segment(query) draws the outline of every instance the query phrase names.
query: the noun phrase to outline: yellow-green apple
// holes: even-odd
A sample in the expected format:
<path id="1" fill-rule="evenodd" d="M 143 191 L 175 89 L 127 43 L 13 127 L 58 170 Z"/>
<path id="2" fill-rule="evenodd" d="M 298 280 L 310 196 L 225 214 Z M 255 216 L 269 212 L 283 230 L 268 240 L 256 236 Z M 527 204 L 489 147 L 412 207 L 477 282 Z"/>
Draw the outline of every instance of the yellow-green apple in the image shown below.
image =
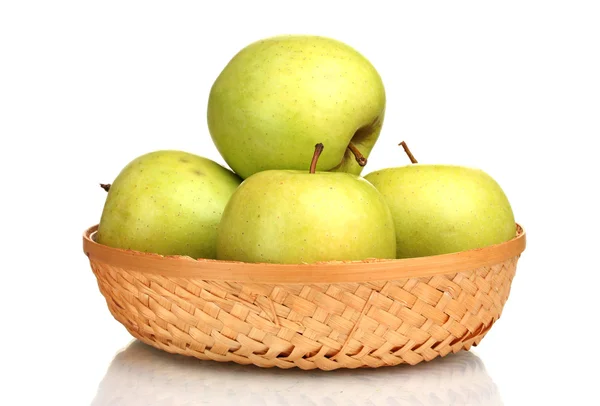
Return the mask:
<path id="1" fill-rule="evenodd" d="M 226 203 L 241 182 L 240 178 L 229 170 L 208 159 L 185 152 L 168 150 L 148 153 L 137 158 L 128 164 L 120 173 L 110 187 L 104 185 L 108 192 L 97 234 L 97 242 L 113 247 L 167 255 L 185 255 L 195 258 L 215 258 L 217 227 Z"/>
<path id="2" fill-rule="evenodd" d="M 398 258 L 418 257 L 456 252 L 483 247 L 504 242 L 516 236 L 516 226 L 514 216 L 510 203 L 501 187 L 490 175 L 479 169 L 452 165 L 436 165 L 418 164 L 404 143 L 402 143 L 413 162 L 411 165 L 379 170 L 365 176 L 382 194 L 391 210 L 395 225 Z"/>
<path id="3" fill-rule="evenodd" d="M 315 172 L 316 164 L 322 145 L 316 147 L 310 171 L 286 170 L 270 170 L 257 173 L 246 179 L 234 193 L 226 207 L 218 230 L 217 241 L 217 259 L 253 262 L 298 264 L 332 260 L 360 260 L 370 258 L 395 258 L 396 250 L 395 233 L 392 216 L 382 196 L 370 183 L 355 175 L 339 172 Z"/>
<path id="4" fill-rule="evenodd" d="M 360 174 L 368 156 L 378 138 L 384 118 L 385 102 L 385 90 L 380 75 L 366 58 L 350 46 L 330 38 L 305 35 L 290 35 L 268 38 L 248 45 L 231 59 L 212 86 L 208 103 L 208 125 L 213 141 L 229 166 L 243 178 L 264 170 L 275 169 L 289 169 L 302 170 L 310 160 L 313 146 L 319 141 L 328 146 L 319 161 L 318 170 L 323 171 L 339 171 Z"/>

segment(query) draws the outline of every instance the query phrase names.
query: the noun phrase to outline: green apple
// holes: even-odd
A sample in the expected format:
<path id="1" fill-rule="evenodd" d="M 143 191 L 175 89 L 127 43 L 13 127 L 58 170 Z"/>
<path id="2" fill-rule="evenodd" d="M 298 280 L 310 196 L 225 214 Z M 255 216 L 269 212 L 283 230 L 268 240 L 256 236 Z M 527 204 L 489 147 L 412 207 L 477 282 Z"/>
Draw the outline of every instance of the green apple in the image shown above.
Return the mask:
<path id="1" fill-rule="evenodd" d="M 355 175 L 339 172 L 315 172 L 316 162 L 315 157 L 310 171 L 284 170 L 270 170 L 257 173 L 245 180 L 232 196 L 224 211 L 217 235 L 217 259 L 253 262 L 295 264 L 334 260 L 360 260 L 368 258 L 395 258 L 396 249 L 395 234 L 391 213 L 380 193 L 368 182 Z M 319 148 L 314 156 L 318 157 Z"/>
<path id="2" fill-rule="evenodd" d="M 195 258 L 215 258 L 217 227 L 226 204 L 235 190 L 241 182 L 240 178 L 227 169 L 208 159 L 181 151 L 156 151 L 136 158 L 123 169 L 110 187 L 99 226 L 97 237 L 99 243 L 113 247 L 167 255 L 185 255 Z"/>
<path id="3" fill-rule="evenodd" d="M 319 171 L 341 171 L 359 175 L 379 135 L 384 118 L 385 94 L 383 83 L 377 71 L 367 59 L 348 45 L 333 39 L 315 36 L 292 35 L 269 38 L 250 44 L 233 57 L 213 84 L 208 101 L 208 124 L 213 141 L 229 166 L 244 179 L 257 172 L 272 169 L 286 169 L 305 170 L 313 147 L 318 141 L 328 146 L 319 161 Z"/>
<path id="4" fill-rule="evenodd" d="M 505 194 L 497 182 L 482 170 L 452 165 L 429 165 L 416 163 L 408 166 L 384 169 L 368 174 L 365 178 L 381 192 L 391 210 L 395 224 L 398 258 L 418 257 L 457 252 L 479 248 L 507 241 L 516 236 L 516 226 L 512 208 Z"/>

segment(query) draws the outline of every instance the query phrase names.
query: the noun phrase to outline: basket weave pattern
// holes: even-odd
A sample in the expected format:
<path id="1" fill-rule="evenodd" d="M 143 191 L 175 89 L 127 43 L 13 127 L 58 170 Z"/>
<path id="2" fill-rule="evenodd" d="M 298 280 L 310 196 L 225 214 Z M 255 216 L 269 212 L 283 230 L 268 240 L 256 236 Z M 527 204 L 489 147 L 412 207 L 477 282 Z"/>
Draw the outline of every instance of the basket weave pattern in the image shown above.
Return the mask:
<path id="1" fill-rule="evenodd" d="M 519 255 L 496 264 L 465 271 L 387 281 L 319 283 L 314 284 L 234 282 L 172 277 L 120 268 L 90 257 L 90 262 L 111 313 L 135 337 L 146 343 L 163 350 L 208 360 L 225 361 L 269 367 L 335 370 L 339 368 L 376 367 L 406 363 L 412 365 L 477 345 L 500 315 L 509 294 Z"/>

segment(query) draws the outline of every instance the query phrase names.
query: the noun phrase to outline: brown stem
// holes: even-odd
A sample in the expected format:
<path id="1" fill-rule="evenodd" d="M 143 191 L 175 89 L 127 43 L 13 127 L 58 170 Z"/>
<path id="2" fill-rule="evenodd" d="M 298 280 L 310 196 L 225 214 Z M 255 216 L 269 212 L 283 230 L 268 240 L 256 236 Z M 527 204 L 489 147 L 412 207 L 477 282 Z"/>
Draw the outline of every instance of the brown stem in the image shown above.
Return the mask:
<path id="1" fill-rule="evenodd" d="M 407 145 L 405 141 L 403 141 L 398 145 L 402 146 L 405 152 L 408 156 L 412 164 L 414 164 L 418 163 L 418 162 L 413 155 Z"/>
<path id="2" fill-rule="evenodd" d="M 357 162 L 361 167 L 364 167 L 367 163 L 367 158 L 365 158 L 356 146 L 351 142 L 350 142 L 347 148 L 351 151 L 353 155 L 354 155 Z"/>
<path id="3" fill-rule="evenodd" d="M 102 184 L 101 182 L 100 187 L 103 189 L 107 192 L 108 192 L 111 186 L 111 184 Z"/>
<path id="4" fill-rule="evenodd" d="M 311 163 L 310 168 L 310 173 L 313 174 L 315 173 L 318 159 L 322 152 L 325 146 L 321 143 L 319 143 L 315 145 L 315 149 Z"/>

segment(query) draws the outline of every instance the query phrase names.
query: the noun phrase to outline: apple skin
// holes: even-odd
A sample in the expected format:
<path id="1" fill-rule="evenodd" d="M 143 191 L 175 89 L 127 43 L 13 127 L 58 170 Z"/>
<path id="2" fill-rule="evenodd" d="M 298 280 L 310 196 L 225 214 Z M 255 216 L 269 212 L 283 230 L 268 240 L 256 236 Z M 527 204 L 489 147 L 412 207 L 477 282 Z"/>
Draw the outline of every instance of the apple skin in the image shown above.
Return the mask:
<path id="1" fill-rule="evenodd" d="M 391 213 L 380 193 L 368 182 L 354 175 L 336 172 L 319 172 L 312 174 L 307 172 L 290 170 L 271 170 L 258 173 L 246 179 L 233 195 L 225 209 L 217 235 L 217 259 L 247 262 L 295 264 L 335 260 L 360 260 L 370 258 L 395 258 L 396 251 L 395 234 Z"/>
<path id="2" fill-rule="evenodd" d="M 333 39 L 314 36 L 291 35 L 268 38 L 251 44 L 236 54 L 220 74 L 212 86 L 208 103 L 208 126 L 214 143 L 229 166 L 243 178 L 264 170 L 277 169 L 307 169 L 315 143 L 321 142 L 327 146 L 318 163 L 317 170 L 322 171 L 336 170 L 360 175 L 362 169 L 347 148 L 351 140 L 367 158 L 378 138 L 383 123 L 386 99 L 383 83 L 377 71 L 367 59 L 348 45 Z"/>
<path id="3" fill-rule="evenodd" d="M 157 151 L 140 156 L 128 164 L 120 173 L 110 187 L 99 226 L 97 237 L 99 243 L 113 247 L 167 255 L 185 255 L 195 258 L 216 258 L 216 232 L 224 207 L 235 190 L 241 182 L 240 178 L 227 169 L 208 159 L 180 151 Z"/>
<path id="4" fill-rule="evenodd" d="M 392 213 L 395 223 L 398 258 L 418 257 L 458 252 L 487 246 L 504 242 L 515 237 L 516 226 L 512 208 L 505 194 L 497 182 L 482 170 L 452 165 L 439 165 L 413 164 L 408 166 L 383 169 L 369 174 L 364 178 L 372 183 L 383 195 Z"/>

